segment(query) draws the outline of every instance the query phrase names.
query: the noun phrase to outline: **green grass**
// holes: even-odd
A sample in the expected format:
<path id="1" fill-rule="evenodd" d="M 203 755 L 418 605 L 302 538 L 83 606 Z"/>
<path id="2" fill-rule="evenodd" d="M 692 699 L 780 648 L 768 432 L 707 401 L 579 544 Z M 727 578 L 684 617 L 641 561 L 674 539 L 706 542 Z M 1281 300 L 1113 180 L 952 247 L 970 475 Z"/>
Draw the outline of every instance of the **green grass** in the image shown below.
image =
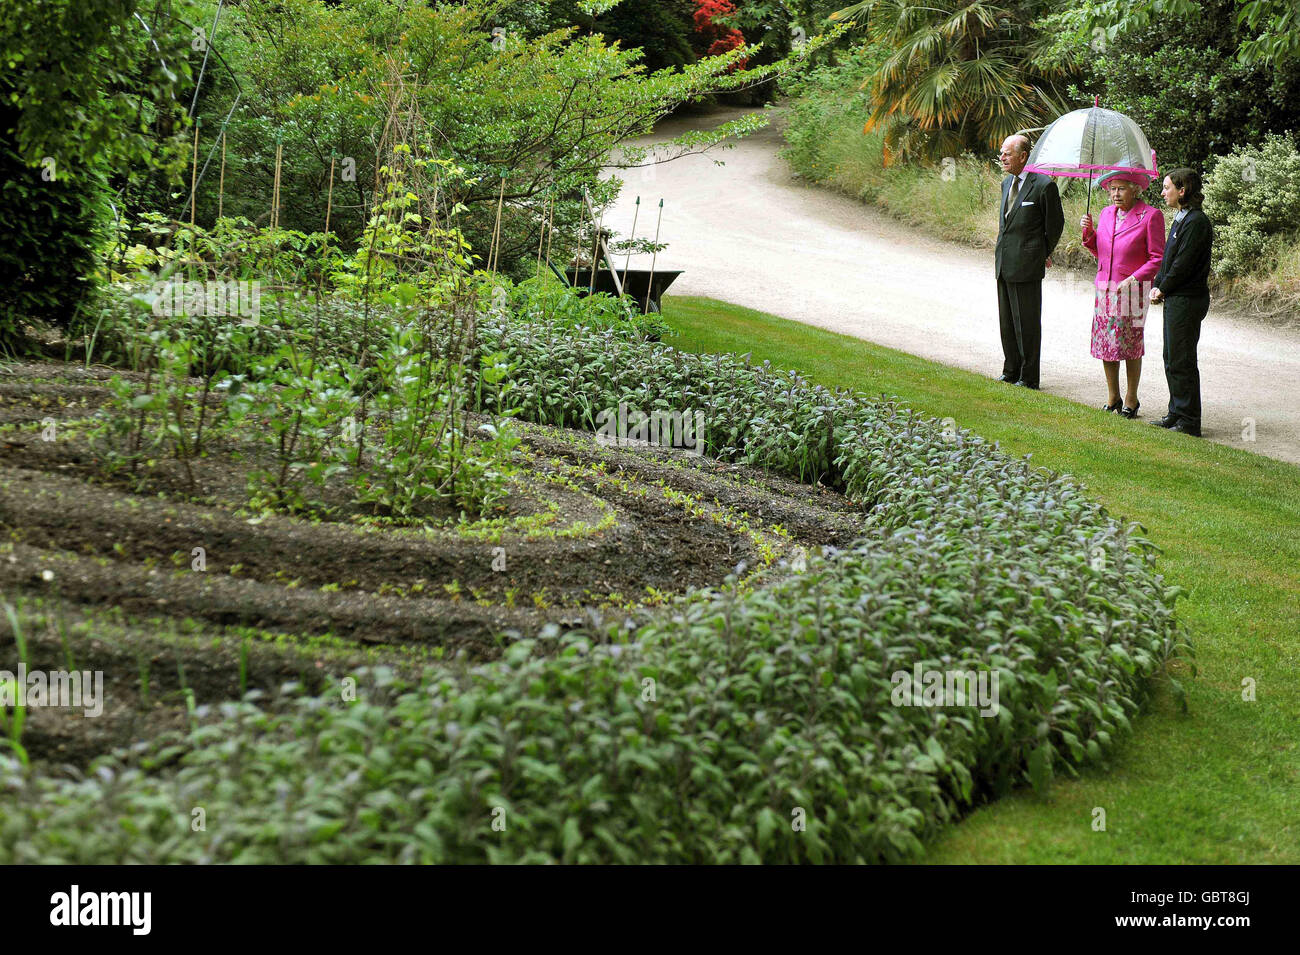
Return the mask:
<path id="1" fill-rule="evenodd" d="M 1170 433 L 1046 394 L 1026 391 L 884 347 L 704 298 L 668 297 L 663 304 L 675 347 L 694 352 L 752 352 L 754 360 L 797 369 L 823 384 L 897 396 L 923 413 L 955 422 L 1044 467 L 1071 473 L 1116 517 L 1139 522 L 1162 549 L 1161 572 L 1187 592 L 1178 607 L 1195 643 L 1198 677 L 1186 681 L 1190 714 L 1184 715 L 1160 693 L 1116 759 L 1078 780 L 1061 782 L 1046 799 L 1027 792 L 978 808 L 930 848 L 929 861 L 940 863 L 1300 863 L 1300 823 L 1294 805 L 1300 786 L 1300 678 L 1300 468 L 1237 449 Z M 1106 832 L 1093 831 L 1094 807 L 1106 810 Z M 1243 702 L 1243 681 L 1255 680 L 1256 702 Z"/>

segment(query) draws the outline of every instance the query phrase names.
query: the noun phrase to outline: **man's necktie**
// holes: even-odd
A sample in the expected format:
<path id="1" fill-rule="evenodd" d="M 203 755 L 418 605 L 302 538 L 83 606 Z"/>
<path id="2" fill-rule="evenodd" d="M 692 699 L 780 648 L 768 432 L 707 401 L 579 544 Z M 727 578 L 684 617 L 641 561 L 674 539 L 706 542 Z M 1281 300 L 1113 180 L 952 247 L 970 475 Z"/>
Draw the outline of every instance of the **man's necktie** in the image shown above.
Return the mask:
<path id="1" fill-rule="evenodd" d="M 1017 176 L 1014 180 L 1009 194 L 1006 208 L 1004 212 L 1004 219 L 1014 206 L 1017 200 L 1021 181 Z"/>

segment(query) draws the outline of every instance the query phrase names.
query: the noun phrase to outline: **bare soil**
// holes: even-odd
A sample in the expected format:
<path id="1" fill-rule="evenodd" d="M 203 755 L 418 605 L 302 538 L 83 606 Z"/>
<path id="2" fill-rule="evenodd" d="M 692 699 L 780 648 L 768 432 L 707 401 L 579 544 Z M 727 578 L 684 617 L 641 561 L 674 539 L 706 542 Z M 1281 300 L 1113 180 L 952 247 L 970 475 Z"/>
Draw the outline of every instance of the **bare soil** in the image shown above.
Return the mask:
<path id="1" fill-rule="evenodd" d="M 0 597 L 19 611 L 29 646 L 28 669 L 103 670 L 107 700 L 101 718 L 57 708 L 31 709 L 24 744 L 42 763 L 83 765 L 97 754 L 185 724 L 187 691 L 198 705 L 235 699 L 250 688 L 273 692 L 290 680 L 320 691 L 359 665 L 386 664 L 409 672 L 436 661 L 493 659 L 512 640 L 536 635 L 549 624 L 574 625 L 597 613 L 610 620 L 647 613 L 696 587 L 743 586 L 761 576 L 790 572 L 782 564 L 798 552 L 848 544 L 858 535 L 863 509 L 833 492 L 675 450 L 602 446 L 590 434 L 519 423 L 522 439 L 513 489 L 498 520 L 457 524 L 433 513 L 426 528 L 362 524 L 360 508 L 342 508 L 328 520 L 250 510 L 243 489 L 252 460 L 237 447 L 219 447 L 196 464 L 193 486 L 175 461 L 161 461 L 136 475 L 106 474 L 100 448 L 85 436 L 85 422 L 107 398 L 112 369 L 44 362 L 0 367 Z M 16 670 L 17 656 L 10 625 L 0 621 L 0 669 Z M 203 548 L 203 569 L 196 569 L 195 548 Z M 53 441 L 41 435 L 53 419 Z"/>

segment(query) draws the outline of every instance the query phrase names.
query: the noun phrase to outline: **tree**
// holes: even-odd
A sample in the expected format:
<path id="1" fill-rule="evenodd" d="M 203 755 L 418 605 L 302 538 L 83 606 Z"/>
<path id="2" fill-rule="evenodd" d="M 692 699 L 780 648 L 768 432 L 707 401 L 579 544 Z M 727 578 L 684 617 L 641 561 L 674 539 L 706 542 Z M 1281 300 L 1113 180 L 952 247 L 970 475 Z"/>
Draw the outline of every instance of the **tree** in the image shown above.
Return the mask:
<path id="1" fill-rule="evenodd" d="M 558 29 L 576 26 L 584 34 L 600 34 L 611 42 L 617 41 L 625 49 L 641 49 L 643 56 L 642 61 L 651 72 L 668 67 L 682 68 L 698 59 L 690 43 L 694 3 L 690 0 L 608 0 L 594 3 L 577 0 L 524 0 L 503 4 L 501 12 L 492 16 L 493 22 L 509 30 L 524 32 L 531 37 L 538 37 Z"/>
<path id="2" fill-rule="evenodd" d="M 1300 60 L 1300 8 L 1294 0 L 1233 0 L 1235 24 L 1246 34 L 1239 37 L 1236 54 L 1241 63 L 1277 65 Z M 1109 42 L 1133 31 L 1193 17 L 1200 13 L 1202 5 L 1198 0 L 1086 0 L 1078 7 L 1085 12 L 1088 33 L 1101 29 Z"/>
<path id="3" fill-rule="evenodd" d="M 622 146 L 626 163 L 643 163 L 647 153 L 626 146 L 681 104 L 715 91 L 739 88 L 792 68 L 788 62 L 729 74 L 741 51 L 650 72 L 639 50 L 610 44 L 602 33 L 583 34 L 574 26 L 539 34 L 492 31 L 494 5 L 479 3 L 404 6 L 381 0 L 245 0 L 232 15 L 224 51 L 245 90 L 228 132 L 233 173 L 226 178 L 225 210 L 254 219 L 267 213 L 278 142 L 282 144 L 281 221 L 288 228 L 314 232 L 323 224 L 331 153 L 349 166 L 346 180 L 336 171 L 332 226 L 346 241 L 357 237 L 368 217 L 380 148 L 390 121 L 386 106 L 395 73 L 415 94 L 419 143 L 466 170 L 466 180 L 447 184 L 446 203 L 465 207 L 457 224 L 480 254 L 490 246 L 499 200 L 503 205 L 502 270 L 536 259 L 542 207 L 554 206 L 556 230 L 574 236 L 582 213 L 581 193 L 585 188 L 599 205 L 615 195 L 620 183 L 606 176 L 614 146 Z M 713 130 L 679 137 L 677 151 L 699 151 L 763 125 L 762 117 L 746 117 Z M 233 103 L 234 89 L 224 89 L 204 102 L 205 128 L 216 128 Z M 216 196 L 205 190 L 202 214 L 212 216 Z"/>
<path id="4" fill-rule="evenodd" d="M 147 5 L 136 0 L 11 0 L 0 23 L 0 141 L 0 198 L 6 211 L 7 240 L 0 245 L 0 344 L 9 349 L 21 347 L 21 325 L 31 318 L 66 324 L 85 297 L 109 227 L 113 195 L 108 186 L 109 177 L 167 162 L 166 152 L 158 149 L 160 130 L 171 131 L 185 119 L 173 95 L 189 70 L 161 2 Z"/>
<path id="5" fill-rule="evenodd" d="M 1003 6 L 982 0 L 868 0 L 834 12 L 832 20 L 864 24 L 873 40 L 883 42 L 891 53 L 866 83 L 874 104 L 863 131 L 883 130 L 887 156 L 934 159 L 967 151 L 982 154 L 996 147 L 1007 135 L 1040 126 L 1064 110 L 1063 85 L 1068 71 L 1039 60 L 1049 41 L 1036 26 L 1046 4 L 1032 0 Z"/>
<path id="6" fill-rule="evenodd" d="M 1252 32 L 1237 16 L 1240 0 L 1201 0 L 1186 16 L 1173 14 L 1143 27 L 1132 21 L 1114 36 L 1095 22 L 1096 6 L 1081 3 L 1044 19 L 1043 28 L 1056 37 L 1049 57 L 1079 75 L 1070 92 L 1077 106 L 1089 105 L 1099 96 L 1102 105 L 1129 115 L 1145 130 L 1163 169 L 1182 165 L 1205 169 L 1214 155 L 1226 155 L 1237 146 L 1261 142 L 1268 132 L 1284 133 L 1300 126 L 1300 59 L 1269 64 L 1242 58 L 1239 51 Z"/>
<path id="7" fill-rule="evenodd" d="M 716 56 L 745 45 L 745 38 L 741 30 L 725 25 L 723 18 L 735 15 L 736 9 L 731 0 L 695 0 L 696 7 L 693 15 L 694 31 L 705 56 Z M 733 65 L 733 69 L 744 67 L 746 61 L 742 60 Z"/>

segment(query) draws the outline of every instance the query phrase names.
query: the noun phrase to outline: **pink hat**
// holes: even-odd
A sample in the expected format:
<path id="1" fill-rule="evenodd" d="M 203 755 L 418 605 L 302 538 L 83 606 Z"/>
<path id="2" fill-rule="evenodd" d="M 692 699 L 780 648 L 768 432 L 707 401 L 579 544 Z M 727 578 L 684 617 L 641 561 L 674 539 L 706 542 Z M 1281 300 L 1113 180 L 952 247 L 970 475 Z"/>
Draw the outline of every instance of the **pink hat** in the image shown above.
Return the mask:
<path id="1" fill-rule="evenodd" d="M 1133 183 L 1143 190 L 1149 187 L 1152 181 L 1152 177 L 1146 173 L 1134 170 L 1115 170 L 1104 174 L 1098 181 L 1098 187 L 1104 187 L 1115 181 L 1127 181 Z"/>

